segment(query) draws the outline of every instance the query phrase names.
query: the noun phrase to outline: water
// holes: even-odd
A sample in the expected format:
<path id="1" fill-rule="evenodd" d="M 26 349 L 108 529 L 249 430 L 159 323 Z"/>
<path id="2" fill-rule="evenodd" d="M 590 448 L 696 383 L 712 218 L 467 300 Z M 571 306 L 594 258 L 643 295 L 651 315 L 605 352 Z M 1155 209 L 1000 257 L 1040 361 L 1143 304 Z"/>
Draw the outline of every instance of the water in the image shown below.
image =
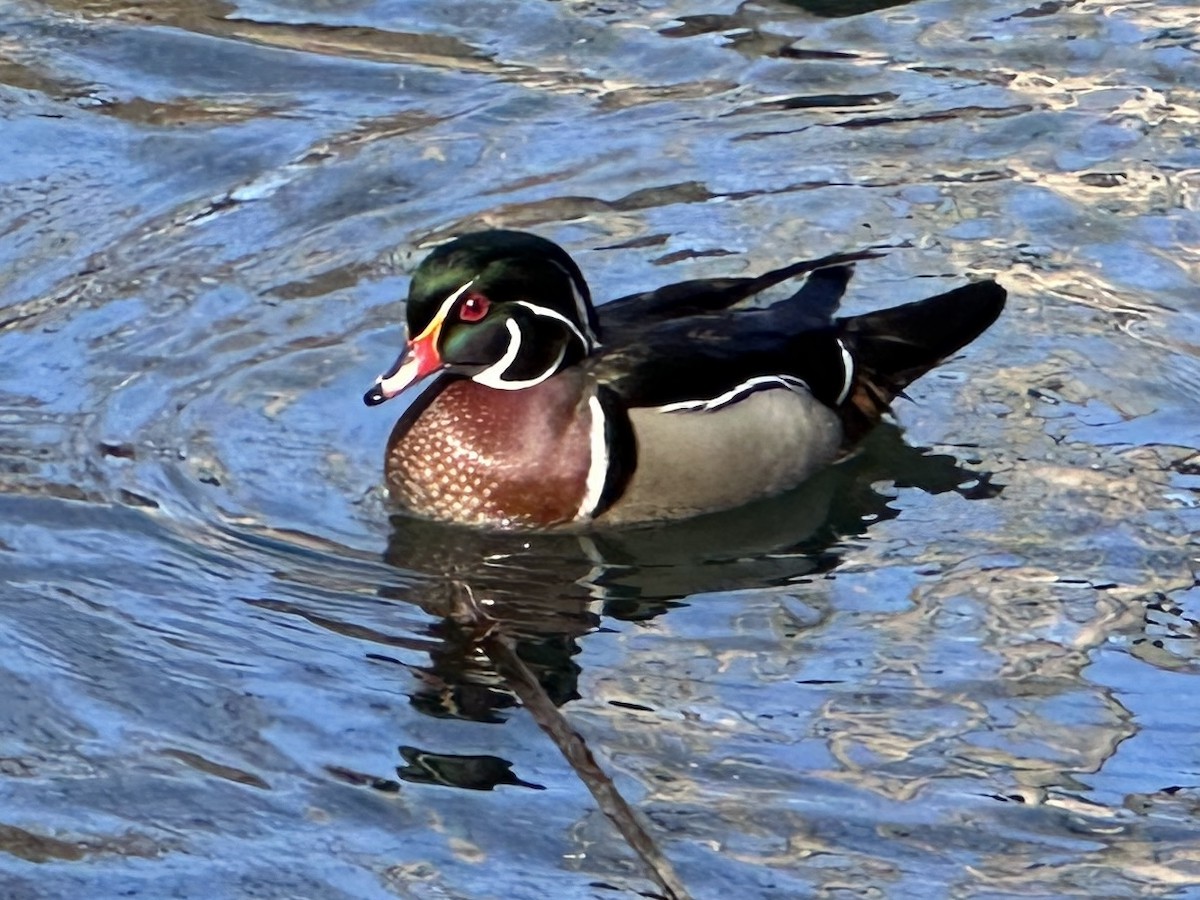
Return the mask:
<path id="1" fill-rule="evenodd" d="M 614 897 L 656 890 L 645 869 L 487 655 L 462 611 L 478 600 L 610 775 L 692 896 L 1200 897 L 1197 583 L 1200 494 L 1200 17 L 1187 3 L 877 3 L 589 2 L 121 2 L 9 0 L 0 7 L 0 477 L 0 881 L 3 897 Z M 697 276 L 738 274 L 868 244 L 888 247 L 887 258 L 860 266 L 846 304 L 851 313 L 935 293 L 969 273 L 994 274 L 1010 289 L 1009 311 L 985 337 L 920 383 L 860 456 L 787 497 L 722 517 L 634 535 L 510 540 L 390 519 L 378 483 L 391 410 L 365 410 L 358 397 L 396 352 L 406 277 L 431 241 L 483 224 L 533 229 L 569 248 L 600 298 Z"/>

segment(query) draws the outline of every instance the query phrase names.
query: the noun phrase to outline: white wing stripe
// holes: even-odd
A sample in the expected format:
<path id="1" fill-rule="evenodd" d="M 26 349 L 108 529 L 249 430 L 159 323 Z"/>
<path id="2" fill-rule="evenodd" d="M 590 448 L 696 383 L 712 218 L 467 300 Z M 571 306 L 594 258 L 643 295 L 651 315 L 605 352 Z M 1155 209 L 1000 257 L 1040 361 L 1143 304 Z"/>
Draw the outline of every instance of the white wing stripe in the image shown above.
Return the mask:
<path id="1" fill-rule="evenodd" d="M 835 405 L 840 405 L 847 397 L 852 387 L 854 376 L 854 362 L 852 357 L 841 340 L 837 338 L 837 343 L 840 350 L 844 371 L 844 382 L 842 388 L 835 401 Z"/>
<path id="2" fill-rule="evenodd" d="M 713 398 L 688 400 L 668 404 L 655 408 L 660 412 L 671 412 L 695 410 L 711 411 L 729 404 L 754 391 L 772 386 L 783 387 L 798 393 L 812 393 L 806 382 L 792 375 L 774 375 L 756 376 Z"/>

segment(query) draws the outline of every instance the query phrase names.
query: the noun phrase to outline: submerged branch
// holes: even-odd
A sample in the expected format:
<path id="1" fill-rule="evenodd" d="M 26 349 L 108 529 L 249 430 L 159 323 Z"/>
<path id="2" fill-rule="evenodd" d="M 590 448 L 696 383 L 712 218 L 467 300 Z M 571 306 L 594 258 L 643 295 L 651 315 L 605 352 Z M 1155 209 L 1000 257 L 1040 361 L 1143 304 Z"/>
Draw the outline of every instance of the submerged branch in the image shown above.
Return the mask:
<path id="1" fill-rule="evenodd" d="M 667 900 L 688 900 L 689 895 L 672 866 L 638 816 L 594 758 L 584 739 L 554 704 L 536 677 L 516 651 L 513 641 L 505 634 L 501 624 L 479 607 L 469 587 L 464 586 L 463 599 L 455 611 L 460 622 L 475 629 L 479 645 L 537 724 L 551 739 L 596 800 L 599 808 L 614 824 L 626 842 L 640 857 Z"/>

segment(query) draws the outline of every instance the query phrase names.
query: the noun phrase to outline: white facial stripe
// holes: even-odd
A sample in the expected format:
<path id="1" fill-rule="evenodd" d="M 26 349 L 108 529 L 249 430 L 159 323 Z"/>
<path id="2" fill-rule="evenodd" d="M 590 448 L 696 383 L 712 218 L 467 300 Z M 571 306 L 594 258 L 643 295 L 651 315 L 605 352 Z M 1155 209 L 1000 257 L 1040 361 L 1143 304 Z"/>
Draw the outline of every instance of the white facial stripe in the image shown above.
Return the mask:
<path id="1" fill-rule="evenodd" d="M 591 453 L 584 497 L 576 514 L 575 519 L 589 519 L 593 516 L 601 501 L 608 474 L 609 464 L 609 450 L 607 442 L 607 423 L 603 408 L 597 396 L 593 394 L 589 399 L 590 421 L 590 449 Z"/>
<path id="2" fill-rule="evenodd" d="M 423 332 L 411 340 L 417 341 L 428 337 L 432 330 L 439 326 L 448 315 L 451 308 L 463 294 L 474 282 L 474 278 L 456 290 L 444 300 L 437 312 Z"/>
<path id="3" fill-rule="evenodd" d="M 574 323 L 565 316 L 555 310 L 525 301 L 516 301 L 516 304 L 531 310 L 537 315 L 552 318 L 559 321 L 568 327 L 580 341 L 586 351 L 591 351 L 594 342 L 589 341 Z"/>
<path id="4" fill-rule="evenodd" d="M 572 278 L 571 283 L 572 294 L 576 305 L 577 312 L 587 338 L 587 345 L 589 350 L 593 350 L 599 347 L 599 341 L 591 327 L 591 322 L 586 301 Z"/>
<path id="5" fill-rule="evenodd" d="M 559 263 L 552 260 L 553 264 L 561 270 L 566 275 L 571 287 L 572 294 L 576 307 L 578 318 L 582 325 L 587 337 L 584 344 L 589 350 L 599 346 L 598 340 L 592 330 L 590 318 L 588 312 L 588 305 L 572 273 Z"/>
<path id="6" fill-rule="evenodd" d="M 854 377 L 854 362 L 852 357 L 841 340 L 837 338 L 837 343 L 840 350 L 844 369 L 844 381 L 843 386 L 834 404 L 839 405 L 844 402 L 851 389 Z"/>
<path id="7" fill-rule="evenodd" d="M 733 402 L 758 389 L 769 386 L 783 387 L 798 393 L 811 393 L 807 384 L 801 379 L 788 375 L 765 375 L 752 378 L 716 397 L 709 399 L 686 400 L 664 405 L 656 408 L 660 412 L 699 411 L 712 411 Z"/>
<path id="8" fill-rule="evenodd" d="M 472 380 L 485 386 L 505 390 L 517 390 L 535 386 L 544 381 L 554 374 L 565 355 L 565 345 L 561 347 L 558 356 L 544 372 L 534 378 L 522 381 L 505 380 L 504 374 L 516 359 L 520 351 L 522 335 L 519 325 L 511 318 L 506 320 L 505 325 L 510 335 L 509 343 L 501 359 L 474 376 Z"/>

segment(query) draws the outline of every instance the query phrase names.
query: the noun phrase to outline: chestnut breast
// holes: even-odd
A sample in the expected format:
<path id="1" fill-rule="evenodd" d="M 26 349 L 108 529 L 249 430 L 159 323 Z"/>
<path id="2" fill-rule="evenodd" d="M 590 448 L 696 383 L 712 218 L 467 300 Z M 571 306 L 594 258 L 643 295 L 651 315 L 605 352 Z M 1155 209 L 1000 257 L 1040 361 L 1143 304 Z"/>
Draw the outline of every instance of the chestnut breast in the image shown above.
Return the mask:
<path id="1" fill-rule="evenodd" d="M 419 514 L 437 519 L 497 527 L 554 525 L 575 520 L 586 495 L 592 453 L 590 388 L 578 371 L 566 370 L 533 387 L 513 391 L 489 388 L 465 379 L 450 382 L 411 424 L 402 419 L 390 437 L 386 462 L 386 481 L 393 499 Z"/>

